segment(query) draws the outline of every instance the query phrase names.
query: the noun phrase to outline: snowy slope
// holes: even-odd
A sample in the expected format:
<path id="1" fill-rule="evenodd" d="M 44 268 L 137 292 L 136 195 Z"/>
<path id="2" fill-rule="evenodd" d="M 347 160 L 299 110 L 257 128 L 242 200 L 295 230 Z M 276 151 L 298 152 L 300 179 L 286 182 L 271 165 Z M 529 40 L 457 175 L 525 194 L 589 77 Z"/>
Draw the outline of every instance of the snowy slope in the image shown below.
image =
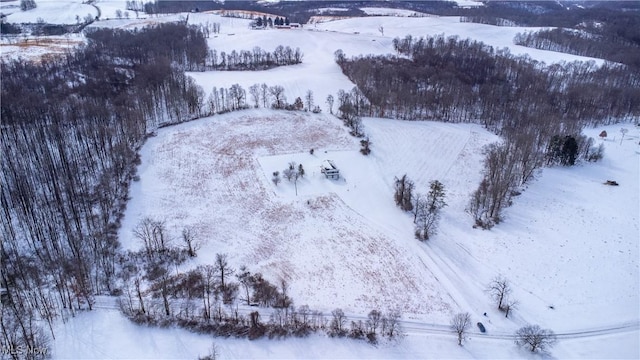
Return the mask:
<path id="1" fill-rule="evenodd" d="M 97 9 L 81 0 L 66 0 L 62 1 L 56 0 L 36 0 L 37 8 L 26 11 L 16 11 L 12 13 L 7 17 L 7 21 L 13 23 L 36 23 L 40 19 L 47 23 L 56 24 L 77 24 L 76 15 L 83 19 L 89 14 L 93 18 L 98 15 Z"/>

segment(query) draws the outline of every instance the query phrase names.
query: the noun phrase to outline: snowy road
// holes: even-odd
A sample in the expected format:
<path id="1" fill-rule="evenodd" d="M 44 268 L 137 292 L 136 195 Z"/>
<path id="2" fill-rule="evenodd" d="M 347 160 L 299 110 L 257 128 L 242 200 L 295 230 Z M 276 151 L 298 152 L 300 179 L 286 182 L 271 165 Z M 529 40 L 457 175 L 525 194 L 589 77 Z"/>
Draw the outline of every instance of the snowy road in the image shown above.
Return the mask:
<path id="1" fill-rule="evenodd" d="M 598 337 L 601 336 L 636 331 L 640 330 L 640 321 L 631 321 L 599 327 L 577 329 L 556 333 L 558 340 L 569 339 Z M 400 320 L 401 329 L 405 335 L 449 335 L 454 336 L 455 332 L 451 330 L 449 324 L 441 324 L 410 320 Z M 465 335 L 480 338 L 484 338 L 492 340 L 505 340 L 512 341 L 515 339 L 514 334 L 498 330 L 494 332 L 490 329 L 485 334 L 478 331 L 467 331 Z M 115 297 L 97 297 L 94 306 L 95 311 L 120 311 Z M 269 318 L 274 309 L 270 308 L 254 307 L 243 305 L 237 307 L 238 313 L 244 316 L 248 316 L 251 312 L 258 311 L 264 321 Z M 367 315 L 361 314 L 345 313 L 348 320 L 367 320 Z M 474 322 L 472 329 L 476 329 Z M 225 308 L 226 311 L 230 312 L 229 308 Z M 324 315 L 329 318 L 329 314 Z"/>

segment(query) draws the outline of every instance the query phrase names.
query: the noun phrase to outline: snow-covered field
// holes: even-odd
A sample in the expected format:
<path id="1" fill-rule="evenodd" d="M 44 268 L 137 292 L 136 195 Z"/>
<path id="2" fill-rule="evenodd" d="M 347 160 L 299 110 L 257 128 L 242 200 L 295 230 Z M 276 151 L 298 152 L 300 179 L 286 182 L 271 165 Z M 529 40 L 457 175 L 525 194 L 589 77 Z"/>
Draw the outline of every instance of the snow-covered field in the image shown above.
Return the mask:
<path id="1" fill-rule="evenodd" d="M 120 237 L 124 249 L 139 248 L 130 231 L 144 215 L 164 219 L 175 236 L 184 226 L 193 225 L 208 242 L 191 266 L 212 261 L 216 253 L 228 253 L 231 264 L 262 272 L 268 280 L 287 279 L 295 303 L 326 311 L 340 306 L 349 315 L 363 315 L 373 308 L 402 310 L 407 336 L 398 344 L 386 344 L 376 347 L 348 340 L 333 340 L 320 336 L 282 341 L 215 339 L 223 358 L 522 358 L 532 357 L 504 337 L 528 322 L 555 330 L 562 338 L 550 355 L 559 358 L 639 358 L 640 283 L 639 216 L 640 130 L 629 124 L 587 130 L 594 137 L 605 128 L 609 133 L 603 162 L 546 170 L 507 208 L 505 221 L 490 231 L 471 229 L 472 220 L 465 212 L 468 197 L 480 180 L 482 146 L 498 139 L 478 126 L 368 118 L 363 121 L 374 152 L 366 158 L 358 153 L 359 144 L 328 111 L 325 96 L 354 87 L 333 61 L 335 50 L 341 49 L 348 55 L 393 53 L 391 42 L 394 36 L 456 35 L 468 37 L 549 63 L 589 59 L 512 45 L 513 34 L 529 29 L 459 23 L 457 18 L 439 17 L 410 18 L 380 16 L 336 21 L 307 26 L 300 30 L 249 30 L 248 20 L 224 18 L 213 14 L 189 14 L 189 23 L 221 22 L 221 33 L 209 39 L 209 46 L 219 51 L 249 50 L 256 46 L 272 52 L 278 44 L 299 47 L 304 54 L 303 64 L 258 72 L 206 72 L 189 74 L 208 92 L 237 83 L 246 88 L 255 83 L 284 86 L 289 102 L 311 89 L 324 114 L 252 110 L 222 115 L 162 129 L 143 146 L 139 182 L 134 182 Z M 208 353 L 212 338 L 176 329 L 159 329 L 134 326 L 112 309 L 100 309 L 59 324 L 52 350 L 56 358 L 191 358 Z M 393 177 L 406 173 L 416 182 L 417 190 L 426 193 L 428 182 L 436 178 L 445 185 L 448 197 L 438 235 L 425 244 L 413 239 L 412 218 L 395 207 L 392 198 Z M 521 305 L 508 320 L 493 308 L 484 287 L 498 273 L 508 278 Z M 483 321 L 489 333 L 471 335 L 464 347 L 457 346 L 453 335 L 436 331 L 457 311 L 470 311 L 473 321 Z M 283 170 L 291 160 L 303 164 L 307 173 L 296 189 L 285 180 L 276 187 L 271 181 L 271 173 Z M 333 159 L 344 176 L 339 180 L 327 180 L 318 171 L 323 159 Z M 135 19 L 97 22 L 94 26 L 135 27 L 145 23 Z M 103 0 L 105 14 L 115 13 L 118 2 Z M 631 130 L 621 143 L 619 132 L 621 126 Z M 59 1 L 63 6 L 82 6 L 80 1 Z M 187 15 L 183 14 L 143 21 L 163 21 Z M 605 180 L 617 180 L 619 187 L 603 186 Z M 52 19 L 75 15 L 52 12 Z M 48 2 L 40 0 L 36 11 L 42 11 Z"/>
<path id="2" fill-rule="evenodd" d="M 98 15 L 97 9 L 82 0 L 36 0 L 37 7 L 33 9 L 25 11 L 20 11 L 19 4 L 21 2 L 17 1 L 9 1 L 8 4 L 15 3 L 18 7 L 11 7 L 12 11 L 7 17 L 7 22 L 18 23 L 37 23 L 40 19 L 46 23 L 55 24 L 77 24 L 76 16 L 83 20 L 87 15 L 94 17 Z M 125 8 L 125 1 L 122 1 L 122 8 Z M 9 9 L 9 5 L 3 5 L 5 6 Z"/>

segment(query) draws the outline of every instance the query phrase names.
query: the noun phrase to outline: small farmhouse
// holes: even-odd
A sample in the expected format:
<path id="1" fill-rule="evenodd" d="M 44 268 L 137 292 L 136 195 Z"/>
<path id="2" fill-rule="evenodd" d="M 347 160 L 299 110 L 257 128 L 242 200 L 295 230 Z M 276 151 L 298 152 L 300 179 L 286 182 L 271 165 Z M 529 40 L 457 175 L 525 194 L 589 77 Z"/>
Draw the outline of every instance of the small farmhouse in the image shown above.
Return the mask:
<path id="1" fill-rule="evenodd" d="M 339 170 L 331 160 L 324 160 L 321 165 L 321 173 L 322 173 L 327 177 L 325 178 L 330 178 L 328 177 L 339 179 L 340 175 Z"/>

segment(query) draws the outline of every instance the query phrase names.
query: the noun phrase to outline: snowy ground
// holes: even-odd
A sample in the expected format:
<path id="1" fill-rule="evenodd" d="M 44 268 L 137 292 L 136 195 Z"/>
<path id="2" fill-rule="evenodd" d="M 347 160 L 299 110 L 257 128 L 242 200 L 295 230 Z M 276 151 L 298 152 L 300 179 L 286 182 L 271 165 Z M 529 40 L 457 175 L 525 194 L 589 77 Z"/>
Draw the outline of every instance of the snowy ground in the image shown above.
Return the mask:
<path id="1" fill-rule="evenodd" d="M 513 46 L 513 34 L 527 29 L 459 23 L 457 18 L 439 17 L 412 18 L 378 17 L 343 20 L 308 26 L 301 30 L 249 30 L 247 20 L 224 18 L 211 14 L 189 14 L 189 23 L 220 22 L 222 33 L 209 39 L 209 45 L 219 51 L 249 50 L 256 45 L 270 52 L 278 45 L 300 47 L 304 54 L 303 64 L 260 72 L 207 72 L 191 74 L 206 91 L 238 83 L 246 88 L 253 84 L 284 85 L 289 102 L 311 89 L 323 115 L 252 110 L 208 118 L 160 130 L 142 149 L 141 181 L 134 183 L 120 236 L 125 249 L 140 246 L 131 239 L 131 229 L 142 216 L 153 216 L 165 220 L 175 235 L 186 225 L 193 225 L 210 241 L 192 266 L 212 260 L 215 253 L 228 253 L 234 267 L 244 264 L 274 281 L 281 277 L 289 280 L 294 301 L 325 311 L 341 306 L 350 315 L 364 314 L 374 306 L 384 310 L 395 307 L 403 311 L 407 336 L 399 345 L 375 348 L 363 343 L 319 337 L 281 341 L 215 340 L 224 358 L 530 358 L 504 337 L 525 323 L 536 323 L 564 335 L 551 355 L 558 358 L 639 358 L 639 191 L 639 130 L 631 125 L 624 141 L 620 142 L 620 125 L 605 128 L 613 138 L 605 141 L 605 158 L 601 163 L 546 169 L 507 210 L 505 222 L 490 231 L 473 230 L 464 206 L 480 178 L 481 146 L 498 139 L 477 126 L 365 118 L 364 124 L 373 144 L 370 157 L 359 155 L 357 141 L 349 136 L 338 120 L 327 114 L 325 96 L 354 87 L 333 61 L 334 50 L 343 49 L 347 55 L 392 53 L 391 39 L 396 36 L 455 35 L 480 40 L 548 63 L 586 58 Z M 174 329 L 136 327 L 110 309 L 100 309 L 59 324 L 53 350 L 57 358 L 191 358 L 206 353 L 212 338 Z M 416 182 L 418 191 L 426 192 L 428 181 L 438 178 L 446 187 L 448 196 L 438 236 L 424 244 L 413 239 L 410 216 L 399 211 L 392 202 L 392 178 L 406 173 Z M 499 272 L 510 279 L 521 306 L 509 320 L 493 309 L 483 288 Z M 433 332 L 457 311 L 470 311 L 474 321 L 483 321 L 489 330 L 487 336 L 475 335 L 460 349 L 452 335 Z M 285 181 L 276 187 L 270 180 L 272 171 L 283 170 L 290 160 L 303 164 L 308 173 L 296 189 Z M 187 15 L 181 14 L 145 20 L 100 21 L 94 26 L 135 27 L 153 21 L 170 21 Z M 323 159 L 334 159 L 344 177 L 337 181 L 321 178 L 317 166 Z M 102 0 L 107 14 L 118 9 L 115 1 Z M 53 19 L 76 15 L 72 12 L 49 11 Z M 59 8 L 81 6 L 80 1 L 59 1 Z M 613 179 L 621 185 L 613 188 L 601 183 Z M 47 8 L 47 1 L 39 0 L 37 12 Z M 601 128 L 588 131 L 595 138 Z M 384 37 L 377 31 L 383 25 Z"/>
<path id="2" fill-rule="evenodd" d="M 19 6 L 19 1 L 10 1 L 8 4 L 16 3 L 19 8 L 11 7 L 13 12 L 7 16 L 7 21 L 13 23 L 37 23 L 39 19 L 51 24 L 77 24 L 76 15 L 83 19 L 89 14 L 93 18 L 99 14 L 96 8 L 87 4 L 82 0 L 36 0 L 37 7 L 33 9 L 25 11 L 20 11 Z M 123 9 L 126 2 L 122 1 Z M 3 13 L 5 6 L 10 7 L 7 5 L 3 5 Z"/>

